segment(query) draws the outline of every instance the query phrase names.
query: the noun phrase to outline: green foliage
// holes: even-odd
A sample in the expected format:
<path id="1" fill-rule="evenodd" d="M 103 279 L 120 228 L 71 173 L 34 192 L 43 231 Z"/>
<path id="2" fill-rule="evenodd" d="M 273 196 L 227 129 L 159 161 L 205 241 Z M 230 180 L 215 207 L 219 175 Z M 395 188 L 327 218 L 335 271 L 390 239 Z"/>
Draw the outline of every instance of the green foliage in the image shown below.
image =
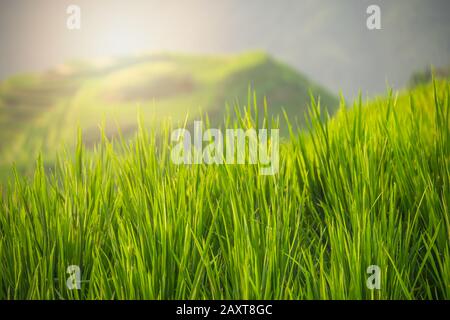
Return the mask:
<path id="1" fill-rule="evenodd" d="M 324 123 L 318 103 L 312 101 L 309 133 L 291 131 L 290 137 L 280 147 L 280 172 L 274 176 L 259 176 L 257 165 L 177 166 L 170 162 L 169 124 L 158 139 L 154 130 L 140 129 L 134 140 L 109 142 L 105 136 L 90 157 L 80 137 L 75 158 L 63 153 L 51 174 L 45 175 L 42 159 L 38 160 L 34 178 L 30 180 L 18 176 L 0 195 L 0 299 L 314 299 L 450 299 L 450 225 L 449 221 L 450 187 L 450 90 L 448 82 L 439 82 L 434 85 L 420 86 L 412 91 L 366 103 L 359 99 L 350 109 L 342 102 L 338 115 Z M 66 289 L 66 268 L 70 265 L 80 265 L 84 282 L 80 291 Z M 367 269 L 371 264 L 381 267 L 381 289 L 372 291 L 366 287 Z M 253 126 L 257 121 L 247 112 L 226 126 Z"/>

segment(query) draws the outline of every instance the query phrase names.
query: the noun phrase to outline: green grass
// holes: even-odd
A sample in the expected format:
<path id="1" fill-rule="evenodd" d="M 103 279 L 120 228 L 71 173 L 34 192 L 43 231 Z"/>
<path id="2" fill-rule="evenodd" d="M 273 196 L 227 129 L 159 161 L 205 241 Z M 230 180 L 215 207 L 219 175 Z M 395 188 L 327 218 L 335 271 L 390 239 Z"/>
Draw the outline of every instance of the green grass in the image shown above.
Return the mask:
<path id="1" fill-rule="evenodd" d="M 310 132 L 293 132 L 280 146 L 280 172 L 274 176 L 259 176 L 257 165 L 177 166 L 170 162 L 169 123 L 158 139 L 154 131 L 141 130 L 133 140 L 110 143 L 105 137 L 91 156 L 80 142 L 75 155 L 61 154 L 52 174 L 46 174 L 40 159 L 32 180 L 20 176 L 0 193 L 0 299 L 314 299 L 450 299 L 450 230 L 449 215 L 450 193 L 450 83 L 442 81 L 368 102 L 357 101 L 350 107 L 343 102 L 337 115 L 324 123 L 317 104 L 312 100 Z M 66 270 L 69 265 L 80 265 L 84 282 L 80 291 L 65 289 Z M 372 291 L 366 287 L 367 269 L 371 264 L 381 267 L 381 289 Z M 251 127 L 256 123 L 248 112 L 224 126 Z"/>

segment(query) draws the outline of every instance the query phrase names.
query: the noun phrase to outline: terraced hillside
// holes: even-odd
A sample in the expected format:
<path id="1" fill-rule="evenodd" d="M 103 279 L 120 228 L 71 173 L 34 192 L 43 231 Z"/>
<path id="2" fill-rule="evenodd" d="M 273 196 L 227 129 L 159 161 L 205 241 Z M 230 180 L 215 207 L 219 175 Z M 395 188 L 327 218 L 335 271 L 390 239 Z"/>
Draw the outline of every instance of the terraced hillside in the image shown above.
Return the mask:
<path id="1" fill-rule="evenodd" d="M 260 101 L 267 96 L 269 115 L 281 115 L 284 107 L 290 119 L 303 120 L 310 92 L 316 97 L 320 96 L 323 105 L 332 112 L 338 104 L 334 96 L 287 66 L 260 52 L 253 52 L 232 56 L 199 56 L 164 54 L 145 55 L 93 61 L 74 61 L 40 74 L 27 74 L 14 77 L 0 84 L 0 165 L 5 171 L 13 161 L 19 168 L 28 169 L 39 151 L 43 152 L 45 161 L 51 164 L 54 160 L 54 153 L 64 144 L 73 147 L 78 127 L 82 128 L 85 142 L 90 145 L 100 140 L 99 125 L 103 125 L 109 137 L 117 135 L 119 126 L 125 137 L 136 130 L 137 116 L 139 112 L 147 125 L 158 125 L 166 119 L 183 122 L 187 116 L 192 120 L 207 112 L 213 125 L 222 121 L 228 103 L 231 108 L 236 104 L 242 106 L 247 104 L 248 88 L 255 88 Z"/>

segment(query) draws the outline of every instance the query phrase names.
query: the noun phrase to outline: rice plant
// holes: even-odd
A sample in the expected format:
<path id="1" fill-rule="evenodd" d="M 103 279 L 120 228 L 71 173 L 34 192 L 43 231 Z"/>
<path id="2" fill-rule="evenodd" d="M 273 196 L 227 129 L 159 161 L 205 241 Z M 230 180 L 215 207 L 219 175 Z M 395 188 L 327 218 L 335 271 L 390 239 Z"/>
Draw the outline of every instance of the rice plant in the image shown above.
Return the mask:
<path id="1" fill-rule="evenodd" d="M 339 112 L 331 118 L 321 113 L 320 99 L 311 99 L 308 130 L 295 131 L 287 119 L 258 119 L 256 102 L 248 103 L 246 111 L 224 120 L 224 127 L 278 126 L 282 121 L 288 123 L 290 136 L 281 143 L 279 173 L 273 176 L 258 175 L 258 165 L 176 165 L 171 162 L 169 137 L 174 125 L 168 124 L 159 132 L 141 127 L 134 138 L 110 141 L 105 137 L 93 151 L 86 149 L 80 137 L 75 155 L 61 152 L 53 170 L 45 170 L 42 158 L 37 159 L 34 176 L 30 178 L 18 174 L 0 193 L 0 299 L 450 299 L 450 224 L 449 220 L 450 186 L 450 82 L 442 81 L 398 93 L 389 92 L 386 97 L 365 102 L 360 98 L 349 106 L 342 100 Z M 80 266 L 80 290 L 70 290 L 67 286 L 69 265 Z M 367 268 L 373 265 L 380 267 L 380 289 L 369 289 Z"/>

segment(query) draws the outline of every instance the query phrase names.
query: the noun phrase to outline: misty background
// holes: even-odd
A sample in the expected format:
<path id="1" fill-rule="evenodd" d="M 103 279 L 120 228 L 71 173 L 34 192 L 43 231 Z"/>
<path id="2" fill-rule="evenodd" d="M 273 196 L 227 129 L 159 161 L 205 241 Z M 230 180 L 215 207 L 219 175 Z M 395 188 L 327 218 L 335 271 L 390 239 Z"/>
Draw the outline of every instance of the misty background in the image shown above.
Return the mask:
<path id="1" fill-rule="evenodd" d="M 232 53 L 260 49 L 285 62 L 336 93 L 342 90 L 345 97 L 352 97 L 360 90 L 365 94 L 373 95 L 385 92 L 386 84 L 399 88 L 405 85 L 412 73 L 431 64 L 438 67 L 450 65 L 450 21 L 449 16 L 450 0 L 408 0 L 384 1 L 344 0 L 340 1 L 322 0 L 243 1 L 235 0 L 212 1 L 200 0 L 181 1 L 115 0 L 72 0 L 68 1 L 40 0 L 0 0 L 0 80 L 21 72 L 42 71 L 72 59 L 122 55 L 145 52 Z M 368 30 L 366 26 L 366 8 L 371 4 L 378 4 L 381 8 L 381 18 L 382 30 Z M 81 9 L 81 30 L 71 31 L 66 28 L 66 7 L 71 4 L 79 5 Z"/>

